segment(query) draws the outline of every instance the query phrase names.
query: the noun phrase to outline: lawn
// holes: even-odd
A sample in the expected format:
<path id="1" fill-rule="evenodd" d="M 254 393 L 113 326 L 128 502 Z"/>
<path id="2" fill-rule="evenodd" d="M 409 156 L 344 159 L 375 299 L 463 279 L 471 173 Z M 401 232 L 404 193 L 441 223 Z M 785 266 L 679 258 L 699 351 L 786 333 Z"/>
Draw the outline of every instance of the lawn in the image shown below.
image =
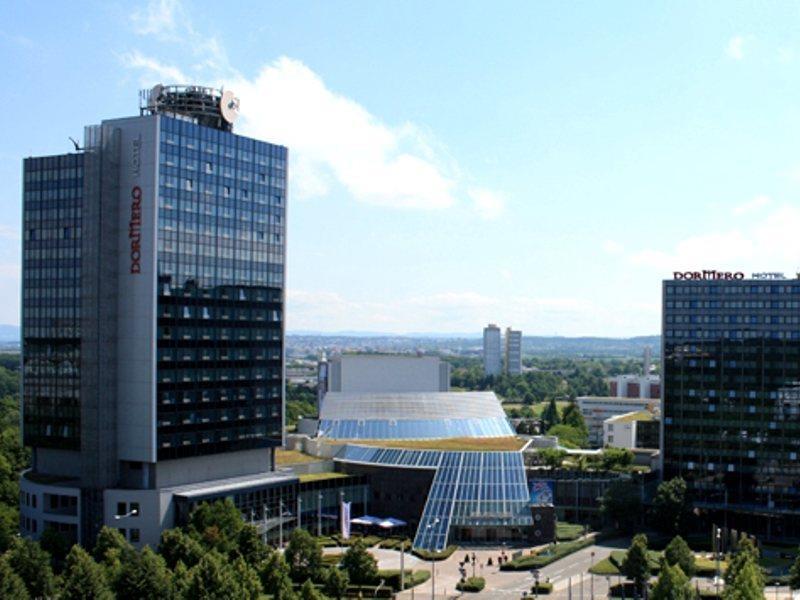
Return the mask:
<path id="1" fill-rule="evenodd" d="M 360 445 L 377 446 L 404 449 L 418 449 L 464 451 L 515 451 L 521 449 L 525 442 L 519 438 L 508 436 L 506 437 L 478 438 L 458 438 L 423 440 L 356 440 L 351 442 Z"/>
<path id="2" fill-rule="evenodd" d="M 322 473 L 301 474 L 298 476 L 301 483 L 304 483 L 312 481 L 317 481 L 341 478 L 345 478 L 349 476 L 343 473 L 333 472 L 326 472 Z"/>
<path id="3" fill-rule="evenodd" d="M 582 535 L 583 535 L 585 528 L 583 525 L 559 521 L 556 524 L 556 541 L 570 541 L 576 539 Z"/>

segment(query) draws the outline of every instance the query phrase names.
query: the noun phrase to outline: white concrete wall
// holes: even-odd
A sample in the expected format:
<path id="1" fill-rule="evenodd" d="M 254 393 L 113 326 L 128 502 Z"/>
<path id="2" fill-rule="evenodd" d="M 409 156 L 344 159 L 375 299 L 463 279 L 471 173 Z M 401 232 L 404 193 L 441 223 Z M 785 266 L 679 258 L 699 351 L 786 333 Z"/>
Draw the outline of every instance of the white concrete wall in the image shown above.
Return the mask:
<path id="1" fill-rule="evenodd" d="M 155 549 L 158 545 L 162 529 L 173 528 L 172 493 L 153 490 L 106 489 L 104 493 L 104 525 L 111 527 L 125 530 L 125 537 L 138 548 L 148 545 Z M 124 516 L 117 518 L 117 506 L 119 502 L 126 503 L 126 513 L 130 511 L 130 503 L 139 503 L 139 513 L 134 516 Z M 131 529 L 137 529 L 139 533 L 139 542 L 132 541 Z"/>
<path id="2" fill-rule="evenodd" d="M 33 482 L 23 474 L 20 478 L 20 491 L 21 495 L 20 510 L 20 516 L 36 522 L 36 529 L 35 533 L 31 530 L 23 530 L 23 534 L 34 539 L 39 539 L 44 530 L 44 521 L 75 525 L 77 529 L 78 541 L 83 542 L 80 538 L 81 532 L 80 522 L 81 506 L 80 489 L 76 487 L 53 485 Z M 77 502 L 77 510 L 76 515 L 66 515 L 46 512 L 45 499 L 45 494 L 69 496 L 76 498 Z"/>
<path id="3" fill-rule="evenodd" d="M 422 357 L 390 355 L 342 355 L 331 360 L 331 384 L 329 392 L 369 393 L 392 392 L 398 393 L 409 392 L 436 392 L 449 390 L 449 377 L 447 383 L 448 389 L 442 389 L 442 379 L 441 362 L 438 357 L 426 356 Z"/>
<path id="4" fill-rule="evenodd" d="M 157 323 L 156 314 L 156 283 L 158 171 L 158 117 L 123 119 L 111 121 L 121 131 L 121 155 L 119 175 L 119 260 L 118 271 L 119 283 L 117 341 L 118 345 L 117 418 L 118 459 L 123 460 L 149 462 L 156 462 L 156 411 L 155 344 Z M 141 191 L 140 259 L 138 272 L 132 272 L 131 243 L 129 231 L 132 214 L 133 190 L 138 187 Z"/>
<path id="5" fill-rule="evenodd" d="M 603 428 L 603 445 L 609 447 L 631 449 L 635 447 L 636 425 L 636 421 L 619 421 L 612 418 L 605 420 Z"/>
<path id="6" fill-rule="evenodd" d="M 172 460 L 159 461 L 156 468 L 156 485 L 161 488 L 189 484 L 218 479 L 268 472 L 272 468 L 269 449 L 256 449 L 244 451 L 216 454 Z"/>

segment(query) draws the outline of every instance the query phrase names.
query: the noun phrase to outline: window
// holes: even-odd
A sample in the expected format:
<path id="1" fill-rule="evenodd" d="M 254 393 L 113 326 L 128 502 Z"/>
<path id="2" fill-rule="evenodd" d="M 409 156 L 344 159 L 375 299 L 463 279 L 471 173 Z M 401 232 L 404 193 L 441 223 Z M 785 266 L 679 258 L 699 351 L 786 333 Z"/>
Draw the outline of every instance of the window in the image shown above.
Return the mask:
<path id="1" fill-rule="evenodd" d="M 119 516 L 126 514 L 127 510 L 127 504 L 123 502 L 118 502 L 117 507 L 116 515 Z"/>
<path id="2" fill-rule="evenodd" d="M 136 517 L 140 516 L 140 510 L 139 503 L 137 502 L 131 502 L 130 505 L 130 511 L 132 514 L 132 516 Z M 132 532 L 134 531 L 133 529 Z"/>
<path id="3" fill-rule="evenodd" d="M 140 540 L 140 530 L 137 528 L 131 528 L 130 531 L 129 541 L 133 543 L 138 543 Z"/>

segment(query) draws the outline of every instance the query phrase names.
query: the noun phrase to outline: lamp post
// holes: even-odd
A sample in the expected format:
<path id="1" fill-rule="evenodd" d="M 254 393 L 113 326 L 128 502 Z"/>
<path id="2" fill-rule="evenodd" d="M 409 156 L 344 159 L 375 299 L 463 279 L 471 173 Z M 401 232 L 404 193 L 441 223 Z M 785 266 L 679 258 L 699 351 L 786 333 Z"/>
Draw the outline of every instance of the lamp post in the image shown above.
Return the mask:
<path id="1" fill-rule="evenodd" d="M 716 542 L 715 546 L 716 568 L 716 576 L 715 580 L 716 594 L 719 598 L 720 574 L 720 554 L 721 532 L 720 528 L 716 527 L 715 538 Z"/>
<path id="2" fill-rule="evenodd" d="M 606 577 L 608 592 L 608 596 L 606 596 L 610 599 L 612 597 L 611 594 L 611 578 L 608 574 Z"/>
<path id="3" fill-rule="evenodd" d="M 435 567 L 434 554 L 436 546 L 434 544 L 434 552 L 431 553 L 431 579 L 432 583 L 431 594 L 431 600 L 435 600 Z M 426 526 L 426 530 L 430 530 L 434 526 L 440 522 L 440 518 L 435 518 L 434 521 Z"/>
<path id="4" fill-rule="evenodd" d="M 263 527 L 264 531 L 263 536 L 263 540 L 264 544 L 267 544 L 268 526 L 267 520 L 268 518 L 268 509 L 266 504 L 262 504 L 262 511 Z"/>
<path id="5" fill-rule="evenodd" d="M 472 568 L 473 574 L 473 578 L 475 578 L 476 574 L 475 570 L 476 568 L 476 554 L 473 552 L 471 556 Z"/>
<path id="6" fill-rule="evenodd" d="M 590 597 L 593 600 L 594 600 L 594 594 L 593 577 L 594 575 L 592 570 L 594 561 L 595 553 L 593 550 L 590 554 Z"/>
<path id="7" fill-rule="evenodd" d="M 322 504 L 323 496 L 321 491 L 318 495 L 317 519 L 317 533 L 318 537 L 322 536 L 321 516 L 322 514 Z"/>
<path id="8" fill-rule="evenodd" d="M 279 523 L 279 548 L 283 548 L 283 521 L 284 505 L 283 500 L 280 500 L 279 505 L 279 513 L 278 517 Z"/>
<path id="9" fill-rule="evenodd" d="M 297 527 L 299 530 L 302 526 L 302 500 L 300 496 L 298 494 L 297 503 Z"/>
<path id="10" fill-rule="evenodd" d="M 539 570 L 535 569 L 532 572 L 535 584 L 534 591 L 535 596 L 536 600 L 538 600 L 538 596 L 539 580 L 540 574 Z"/>

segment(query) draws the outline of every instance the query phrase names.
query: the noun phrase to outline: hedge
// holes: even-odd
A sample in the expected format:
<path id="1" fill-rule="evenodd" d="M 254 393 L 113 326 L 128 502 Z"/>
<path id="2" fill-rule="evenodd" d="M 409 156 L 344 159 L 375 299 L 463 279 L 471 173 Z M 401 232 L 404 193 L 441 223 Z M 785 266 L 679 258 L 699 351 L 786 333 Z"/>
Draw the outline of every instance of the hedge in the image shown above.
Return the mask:
<path id="1" fill-rule="evenodd" d="M 434 552 L 422 549 L 413 549 L 412 553 L 416 556 L 424 560 L 432 561 L 438 561 L 448 559 L 459 547 L 455 545 L 450 545 L 440 552 Z"/>
<path id="2" fill-rule="evenodd" d="M 553 589 L 553 584 L 548 582 L 541 582 L 531 587 L 531 593 L 536 594 L 548 594 L 552 593 Z"/>
<path id="3" fill-rule="evenodd" d="M 350 597 L 379 598 L 392 598 L 395 593 L 393 589 L 385 585 L 379 588 L 377 586 L 365 585 L 355 586 L 357 585 L 351 585 L 347 587 L 346 595 Z"/>
<path id="4" fill-rule="evenodd" d="M 379 543 L 379 548 L 397 550 L 403 545 L 405 550 L 408 551 L 411 547 L 411 541 L 407 538 L 397 538 L 393 537 L 384 540 Z"/>
<path id="5" fill-rule="evenodd" d="M 583 539 L 564 543 L 556 544 L 552 553 L 549 549 L 533 555 L 525 555 L 504 563 L 500 567 L 501 570 L 517 571 L 544 567 L 568 555 L 594 544 L 594 539 L 590 537 Z"/>
<path id="6" fill-rule="evenodd" d="M 458 591 L 471 592 L 479 592 L 484 589 L 485 585 L 485 579 L 481 577 L 471 577 L 464 580 L 460 581 L 456 584 L 456 588 Z"/>
<path id="7" fill-rule="evenodd" d="M 425 570 L 412 571 L 411 569 L 405 569 L 405 588 L 407 589 L 423 583 L 429 579 L 430 575 L 429 571 Z M 396 591 L 400 591 L 400 573 L 399 569 L 392 569 L 390 570 L 382 570 L 378 571 L 378 580 L 383 579 L 385 585 L 392 587 Z"/>

